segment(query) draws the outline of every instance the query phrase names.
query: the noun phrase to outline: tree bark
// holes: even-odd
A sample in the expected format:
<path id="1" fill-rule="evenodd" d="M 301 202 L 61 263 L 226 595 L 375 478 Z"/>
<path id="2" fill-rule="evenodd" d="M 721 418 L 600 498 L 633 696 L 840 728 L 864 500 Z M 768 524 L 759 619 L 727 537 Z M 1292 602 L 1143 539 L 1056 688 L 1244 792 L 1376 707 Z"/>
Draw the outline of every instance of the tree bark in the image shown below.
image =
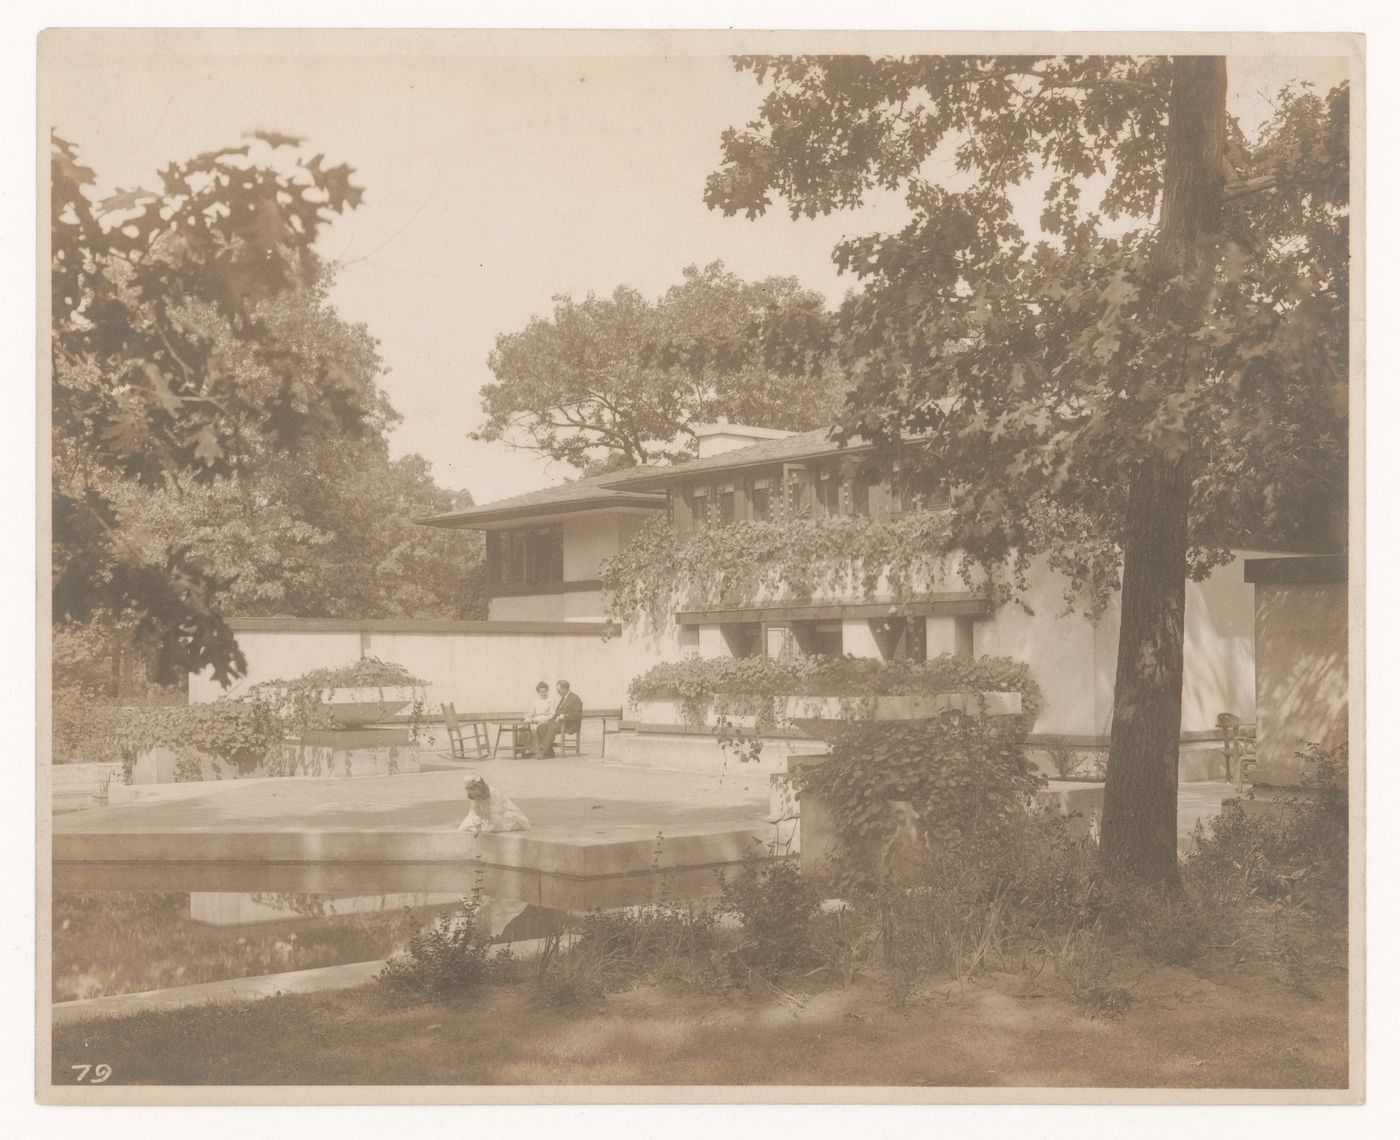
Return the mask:
<path id="1" fill-rule="evenodd" d="M 1177 790 L 1183 665 L 1187 516 L 1190 489 L 1184 463 L 1154 459 L 1143 463 L 1131 480 L 1123 544 L 1124 560 L 1121 618 L 1109 760 L 1102 827 L 1102 856 L 1111 870 L 1149 881 L 1174 883 L 1177 873 Z"/>
<path id="2" fill-rule="evenodd" d="M 1130 478 L 1122 541 L 1124 555 L 1122 605 L 1108 771 L 1102 827 L 1102 854 L 1108 869 L 1147 881 L 1177 883 L 1177 790 L 1183 668 L 1186 561 L 1190 483 L 1187 456 L 1146 455 Z M 1226 69 L 1223 57 L 1174 57 L 1163 178 L 1163 201 L 1153 268 L 1164 283 L 1179 274 L 1186 283 L 1185 295 L 1203 308 L 1208 286 L 1205 249 L 1218 232 L 1223 195 L 1226 118 Z M 1195 325 L 1189 302 L 1180 312 L 1185 333 Z M 1189 351 L 1189 338 L 1182 336 L 1183 352 Z"/>

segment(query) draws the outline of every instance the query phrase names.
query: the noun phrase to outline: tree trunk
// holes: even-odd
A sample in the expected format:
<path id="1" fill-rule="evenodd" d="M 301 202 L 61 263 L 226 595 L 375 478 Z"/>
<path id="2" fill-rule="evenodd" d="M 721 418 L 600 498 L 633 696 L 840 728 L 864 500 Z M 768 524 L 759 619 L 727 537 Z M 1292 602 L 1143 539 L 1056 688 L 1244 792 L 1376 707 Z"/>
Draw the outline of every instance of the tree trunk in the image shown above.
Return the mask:
<path id="1" fill-rule="evenodd" d="M 1183 666 L 1187 515 L 1190 489 L 1183 462 L 1145 461 L 1131 480 L 1124 538 L 1124 564 L 1120 630 L 1108 772 L 1102 827 L 1102 853 L 1109 868 L 1145 880 L 1174 882 L 1177 871 L 1177 788 Z"/>
<path id="2" fill-rule="evenodd" d="M 1122 606 L 1108 772 L 1102 828 L 1102 854 L 1109 869 L 1149 881 L 1177 882 L 1177 787 L 1182 687 L 1187 531 L 1190 485 L 1186 456 L 1146 456 L 1131 476 L 1122 542 L 1124 556 Z M 1186 295 L 1203 308 L 1207 289 L 1205 248 L 1218 232 L 1223 193 L 1226 116 L 1226 69 L 1223 57 L 1174 57 L 1163 178 L 1163 203 L 1153 267 L 1164 282 L 1180 274 L 1187 283 Z M 1180 311 L 1185 333 L 1197 324 L 1189 304 Z M 1183 352 L 1189 351 L 1189 338 L 1182 336 Z"/>

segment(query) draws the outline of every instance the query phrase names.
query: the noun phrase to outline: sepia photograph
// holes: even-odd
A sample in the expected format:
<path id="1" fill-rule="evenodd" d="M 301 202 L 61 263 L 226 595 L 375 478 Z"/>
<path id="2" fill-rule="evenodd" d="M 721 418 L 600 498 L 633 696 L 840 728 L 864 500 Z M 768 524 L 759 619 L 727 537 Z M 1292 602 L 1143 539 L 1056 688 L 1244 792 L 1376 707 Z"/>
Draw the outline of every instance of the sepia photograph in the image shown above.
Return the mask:
<path id="1" fill-rule="evenodd" d="M 763 1102 L 1358 1104 L 1364 1097 L 1362 374 L 1363 37 L 1346 34 L 49 28 L 38 36 L 38 1099 L 63 1104 Z"/>

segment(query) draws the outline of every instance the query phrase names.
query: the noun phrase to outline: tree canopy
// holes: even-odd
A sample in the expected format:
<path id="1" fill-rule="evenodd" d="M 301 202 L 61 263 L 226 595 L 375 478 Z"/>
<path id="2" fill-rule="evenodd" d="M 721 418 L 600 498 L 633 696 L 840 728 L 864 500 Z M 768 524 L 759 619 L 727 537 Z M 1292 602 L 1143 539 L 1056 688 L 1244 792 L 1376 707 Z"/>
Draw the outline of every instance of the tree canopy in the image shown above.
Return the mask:
<path id="1" fill-rule="evenodd" d="M 774 376 L 757 361 L 736 354 L 733 360 L 714 359 L 694 369 L 680 365 L 671 349 L 741 335 L 770 321 L 811 318 L 825 312 L 824 300 L 789 278 L 775 277 L 748 283 L 715 262 L 703 268 L 686 267 L 682 281 L 654 303 L 630 287 L 621 286 L 609 297 L 556 297 L 553 316 L 533 319 L 524 330 L 499 336 L 488 363 L 496 379 L 480 390 L 486 422 L 477 439 L 503 439 L 591 473 L 603 466 L 681 460 L 694 453 L 693 425 L 719 420 L 806 431 L 829 423 L 844 395 L 833 371 L 820 366 Z"/>
<path id="2" fill-rule="evenodd" d="M 389 460 L 385 432 L 397 417 L 376 382 L 381 368 L 374 340 L 364 328 L 344 322 L 327 302 L 328 272 L 313 246 L 322 227 L 362 198 L 347 165 L 329 166 L 288 136 L 260 133 L 241 146 L 210 152 L 160 171 L 160 191 L 130 190 L 96 201 L 93 172 L 80 164 L 73 144 L 54 136 L 52 151 L 54 621 L 125 629 L 148 652 L 160 680 L 207 668 L 227 683 L 245 664 L 221 611 L 392 616 L 430 610 L 445 617 L 462 607 L 470 550 L 441 550 L 442 537 L 411 524 L 410 517 L 463 505 L 462 497 L 436 488 L 422 459 Z"/>
<path id="3" fill-rule="evenodd" d="M 1225 61 L 1206 57 L 741 57 L 735 63 L 766 88 L 755 121 L 724 133 L 721 166 L 708 180 L 706 202 L 728 214 L 762 215 L 779 195 L 795 218 L 858 206 L 873 188 L 902 189 L 910 220 L 901 230 L 844 240 L 833 258 L 863 284 L 828 321 L 810 326 L 806 339 L 837 359 L 852 388 L 836 435 L 872 441 L 881 460 L 951 492 L 950 544 L 991 569 L 1045 554 L 1080 587 L 1125 590 L 1104 843 L 1148 875 L 1168 877 L 1174 868 L 1175 772 L 1179 730 L 1183 584 L 1262 536 L 1298 535 L 1303 521 L 1345 501 L 1348 275 L 1348 94 L 1345 85 L 1323 96 L 1298 85 L 1283 91 L 1258 136 L 1247 138 L 1225 111 Z M 1152 805 L 1138 820 L 1155 850 L 1133 852 L 1121 788 Z M 1016 205 L 1040 194 L 1039 234 L 1030 232 Z"/>

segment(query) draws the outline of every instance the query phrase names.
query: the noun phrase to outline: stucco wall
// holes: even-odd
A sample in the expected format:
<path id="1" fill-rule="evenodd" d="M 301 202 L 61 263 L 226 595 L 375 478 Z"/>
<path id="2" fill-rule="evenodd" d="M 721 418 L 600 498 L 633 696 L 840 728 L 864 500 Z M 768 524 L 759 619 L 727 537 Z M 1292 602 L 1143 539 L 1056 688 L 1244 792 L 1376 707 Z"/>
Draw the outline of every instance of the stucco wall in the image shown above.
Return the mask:
<path id="1" fill-rule="evenodd" d="M 489 603 L 488 616 L 490 621 L 532 621 L 541 622 L 584 621 L 595 622 L 607 620 L 601 591 L 593 590 L 492 598 Z"/>
<path id="2" fill-rule="evenodd" d="M 1002 606 L 993 620 L 974 624 L 974 653 L 1007 656 L 1030 663 L 1045 696 L 1045 708 L 1034 731 L 1079 736 L 1107 734 L 1111 721 L 1121 611 L 1116 598 L 1095 623 L 1078 613 L 1062 615 L 1065 580 L 1041 564 L 1032 570 L 1033 585 L 1025 599 L 1034 615 L 1027 614 L 1013 602 Z M 1217 569 L 1205 581 L 1186 583 L 1182 733 L 1211 731 L 1220 712 L 1232 712 L 1247 721 L 1255 719 L 1254 684 L 1253 587 L 1244 581 L 1242 557 Z"/>
<path id="3" fill-rule="evenodd" d="M 364 653 L 401 664 L 430 683 L 427 693 L 430 710 L 448 700 L 461 712 L 511 712 L 527 708 L 536 682 L 569 679 L 588 708 L 622 707 L 631 661 L 621 638 L 604 639 L 598 635 L 365 632 Z M 361 656 L 361 633 L 278 631 L 238 631 L 238 641 L 248 660 L 248 677 L 229 692 L 237 693 L 260 681 L 298 676 L 312 669 L 351 663 Z M 209 677 L 192 676 L 188 685 L 191 701 L 213 700 L 224 693 Z"/>
<path id="4" fill-rule="evenodd" d="M 975 656 L 1006 656 L 1029 664 L 1042 691 L 1045 703 L 1034 729 L 1036 733 L 1093 734 L 1101 731 L 1096 702 L 1095 669 L 1095 633 L 1093 625 L 1081 615 L 1056 616 L 1063 607 L 1064 578 L 1041 567 L 1032 577 L 1032 587 L 1023 600 L 1034 613 L 1028 613 L 1013 601 L 1002 605 L 992 620 L 974 622 L 973 649 Z"/>
<path id="5" fill-rule="evenodd" d="M 1261 784 L 1295 784 L 1305 775 L 1305 765 L 1293 755 L 1308 741 L 1330 748 L 1348 738 L 1348 614 L 1346 581 L 1272 585 L 1261 582 L 1255 586 L 1255 632 L 1257 655 L 1258 746 L 1254 779 Z"/>
<path id="6" fill-rule="evenodd" d="M 616 555 L 620 548 L 619 517 L 616 513 L 596 514 L 591 513 L 574 518 L 566 518 L 563 522 L 563 571 L 565 581 L 585 581 L 598 579 L 602 561 Z"/>

